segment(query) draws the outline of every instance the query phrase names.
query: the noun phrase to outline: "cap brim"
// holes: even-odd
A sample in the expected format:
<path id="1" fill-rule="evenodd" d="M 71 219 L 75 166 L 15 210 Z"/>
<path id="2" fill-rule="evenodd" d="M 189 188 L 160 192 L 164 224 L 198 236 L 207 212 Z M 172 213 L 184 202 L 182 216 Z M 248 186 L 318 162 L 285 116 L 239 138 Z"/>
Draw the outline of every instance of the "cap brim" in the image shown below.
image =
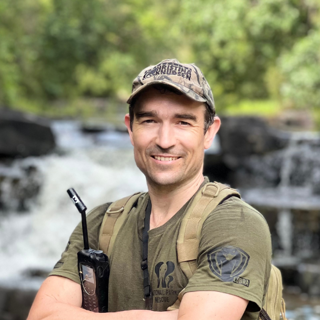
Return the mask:
<path id="1" fill-rule="evenodd" d="M 136 96 L 144 90 L 149 87 L 156 84 L 164 84 L 172 87 L 176 89 L 182 93 L 183 94 L 187 96 L 191 99 L 195 101 L 202 102 L 207 102 L 207 100 L 202 97 L 195 92 L 188 88 L 183 87 L 178 84 L 179 83 L 174 83 L 170 81 L 162 80 L 154 80 L 147 83 L 140 87 L 131 94 L 127 101 L 128 104 L 130 104 L 134 96 L 135 97 Z M 184 90 L 189 90 L 189 92 L 188 92 Z"/>

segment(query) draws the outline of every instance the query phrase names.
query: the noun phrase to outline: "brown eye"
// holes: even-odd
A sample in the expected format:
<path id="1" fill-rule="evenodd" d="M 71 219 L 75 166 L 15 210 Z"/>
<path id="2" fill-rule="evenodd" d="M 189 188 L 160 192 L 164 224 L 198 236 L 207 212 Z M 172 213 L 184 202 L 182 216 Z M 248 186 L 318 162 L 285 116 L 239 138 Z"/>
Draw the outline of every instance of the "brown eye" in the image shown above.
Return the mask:
<path id="1" fill-rule="evenodd" d="M 179 124 L 182 125 L 187 126 L 191 124 L 189 123 L 184 121 L 180 121 Z"/>

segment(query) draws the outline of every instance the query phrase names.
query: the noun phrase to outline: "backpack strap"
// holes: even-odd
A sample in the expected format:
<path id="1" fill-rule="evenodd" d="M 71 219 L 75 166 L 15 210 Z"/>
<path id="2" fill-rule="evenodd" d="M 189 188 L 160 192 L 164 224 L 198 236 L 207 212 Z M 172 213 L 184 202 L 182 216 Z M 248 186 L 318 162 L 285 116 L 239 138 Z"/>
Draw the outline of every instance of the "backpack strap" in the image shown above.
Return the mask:
<path id="1" fill-rule="evenodd" d="M 260 313 L 260 320 L 269 320 L 270 318 L 273 320 L 280 320 L 278 319 L 286 320 L 285 311 L 285 303 L 282 297 L 282 290 L 283 290 L 281 273 L 279 269 L 273 265 L 271 267 L 267 293 L 266 294 L 264 303 L 263 308 Z"/>
<path id="2" fill-rule="evenodd" d="M 230 197 L 234 196 L 241 197 L 238 191 L 218 182 L 208 183 L 198 192 L 186 214 L 183 218 L 180 228 L 177 243 L 177 250 L 179 265 L 189 280 L 197 269 L 197 260 L 200 240 L 202 227 L 204 222 L 210 213 L 222 202 Z M 269 286 L 267 291 L 263 308 L 260 312 L 259 320 L 279 320 L 281 315 L 281 319 L 286 320 L 285 311 L 285 303 L 282 297 L 282 282 L 281 271 L 272 264 L 269 281 Z M 173 305 L 167 308 L 168 311 L 175 310 L 179 308 L 185 289 L 185 287 L 179 294 L 177 299 Z"/>
<path id="3" fill-rule="evenodd" d="M 233 196 L 242 198 L 237 190 L 233 189 L 226 185 L 216 182 L 209 182 L 197 193 L 191 205 L 186 214 L 183 218 L 181 224 L 177 241 L 177 252 L 179 265 L 189 280 L 197 269 L 197 260 L 202 227 L 204 222 L 210 213 L 223 201 Z M 167 308 L 168 312 L 179 308 L 185 289 L 183 289 L 179 294 L 177 299 L 173 305 Z"/>
<path id="4" fill-rule="evenodd" d="M 197 266 L 197 259 L 201 234 L 202 226 L 208 216 L 222 201 L 232 196 L 236 196 L 240 198 L 239 192 L 226 185 L 216 182 L 212 183 L 208 183 L 198 192 L 189 209 L 183 219 L 181 224 L 177 242 L 177 247 L 178 261 L 181 268 L 189 280 L 196 270 Z"/>
<path id="5" fill-rule="evenodd" d="M 139 192 L 127 197 L 123 198 L 112 203 L 107 210 L 104 217 L 100 230 L 99 241 L 99 245 L 100 249 L 104 251 L 104 253 L 110 256 L 112 252 L 114 242 L 119 231 L 131 209 L 138 199 L 142 193 Z"/>

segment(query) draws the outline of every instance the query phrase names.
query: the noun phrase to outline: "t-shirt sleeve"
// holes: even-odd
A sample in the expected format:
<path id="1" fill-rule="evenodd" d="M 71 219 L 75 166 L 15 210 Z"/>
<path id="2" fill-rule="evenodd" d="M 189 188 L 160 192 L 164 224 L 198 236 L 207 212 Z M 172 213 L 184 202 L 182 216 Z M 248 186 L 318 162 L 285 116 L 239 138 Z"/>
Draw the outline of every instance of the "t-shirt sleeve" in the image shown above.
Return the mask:
<path id="1" fill-rule="evenodd" d="M 49 276 L 55 275 L 56 276 L 61 276 L 72 280 L 80 284 L 78 272 L 77 259 L 77 253 L 82 250 L 84 245 L 83 242 L 82 226 L 81 221 L 77 226 L 73 232 L 70 237 L 66 248 L 64 252 L 62 253 L 61 258 L 55 265 L 53 270 L 49 274 Z M 99 234 L 102 222 L 105 212 L 110 204 L 105 204 L 100 206 L 93 209 L 87 216 L 87 222 L 89 242 L 90 248 L 98 250 L 99 244 Z"/>
<path id="2" fill-rule="evenodd" d="M 186 288 L 185 292 L 200 291 L 216 291 L 235 295 L 243 298 L 249 300 L 248 311 L 259 311 L 262 307 L 270 273 L 271 263 L 271 238 L 268 226 L 263 216 L 253 208 L 238 198 L 232 197 L 217 207 L 208 217 L 203 224 L 199 247 L 198 264 L 198 268 L 194 274 L 190 279 Z"/>

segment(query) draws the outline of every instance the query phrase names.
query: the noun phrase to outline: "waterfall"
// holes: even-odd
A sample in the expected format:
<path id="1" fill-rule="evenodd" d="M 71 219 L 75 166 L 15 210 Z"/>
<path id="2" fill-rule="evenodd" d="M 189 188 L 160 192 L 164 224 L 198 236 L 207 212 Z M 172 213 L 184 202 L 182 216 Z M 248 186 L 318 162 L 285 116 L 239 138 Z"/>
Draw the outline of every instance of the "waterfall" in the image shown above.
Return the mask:
<path id="1" fill-rule="evenodd" d="M 40 192 L 35 199 L 30 199 L 27 212 L 20 212 L 15 205 L 10 197 L 15 188 L 14 184 L 2 183 L 4 202 L 10 204 L 8 211 L 1 214 L 0 227 L 0 282 L 17 281 L 23 279 L 27 270 L 34 269 L 47 271 L 51 270 L 63 251 L 73 230 L 80 221 L 80 216 L 65 191 L 72 186 L 78 193 L 89 210 L 100 204 L 112 201 L 139 191 L 147 191 L 145 179 L 134 163 L 133 153 L 128 136 L 124 134 L 113 135 L 108 141 L 116 139 L 122 141 L 109 146 L 94 144 L 87 137 L 83 138 L 70 123 L 68 128 L 68 124 L 59 123 L 60 129 L 66 129 L 60 131 L 60 153 L 36 158 L 28 158 L 21 160 L 16 160 L 11 166 L 6 179 L 20 178 L 25 167 L 31 166 L 35 169 L 32 180 L 41 182 Z M 22 178 L 23 183 L 29 184 L 31 178 L 27 176 L 25 182 Z M 67 141 L 74 141 L 71 148 Z"/>
<path id="2" fill-rule="evenodd" d="M 282 252 L 283 258 L 288 258 L 292 256 L 292 240 L 293 232 L 292 217 L 291 210 L 286 207 L 282 208 L 279 208 L 278 221 L 276 226 L 280 241 L 280 244 L 282 248 Z M 291 194 L 290 193 L 290 178 L 293 168 L 293 163 L 292 158 L 296 149 L 298 140 L 292 137 L 285 151 L 281 168 L 280 173 L 279 196 L 280 197 L 288 197 L 287 193 Z"/>
<path id="3" fill-rule="evenodd" d="M 296 264 L 299 260 L 316 256 L 320 256 L 319 240 L 319 231 L 320 185 L 319 181 L 320 175 L 320 139 L 319 134 L 309 133 L 292 133 L 288 144 L 285 149 L 261 156 L 254 156 L 248 159 L 247 167 L 250 167 L 253 179 L 249 177 L 253 183 L 256 176 L 258 184 L 251 183 L 251 188 L 241 189 L 242 196 L 249 203 L 264 212 L 273 233 L 274 255 L 278 264 Z"/>

